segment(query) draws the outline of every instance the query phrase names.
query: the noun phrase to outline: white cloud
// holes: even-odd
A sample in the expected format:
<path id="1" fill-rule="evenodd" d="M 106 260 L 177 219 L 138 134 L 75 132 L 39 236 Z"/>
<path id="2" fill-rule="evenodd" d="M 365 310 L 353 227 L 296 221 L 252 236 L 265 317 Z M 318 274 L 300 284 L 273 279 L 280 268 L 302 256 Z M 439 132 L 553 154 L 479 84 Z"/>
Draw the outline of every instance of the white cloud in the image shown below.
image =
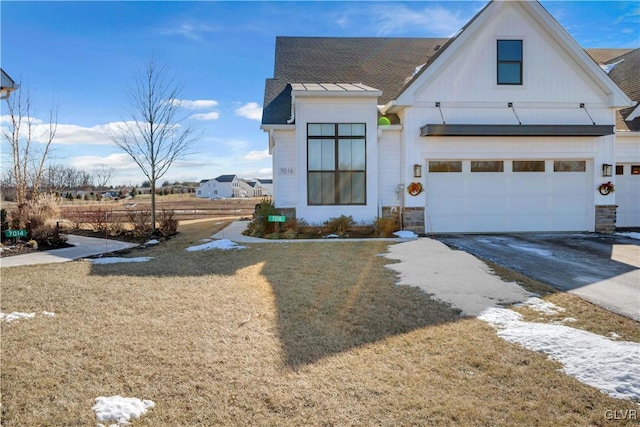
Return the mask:
<path id="1" fill-rule="evenodd" d="M 428 7 L 418 10 L 410 9 L 407 5 L 399 4 L 394 4 L 391 12 L 388 6 L 373 6 L 370 11 L 373 20 L 377 26 L 379 35 L 387 35 L 407 32 L 419 28 L 433 36 L 446 37 L 452 36 L 468 22 L 469 14 L 476 12 L 467 10 L 460 11 L 438 7 Z"/>
<path id="2" fill-rule="evenodd" d="M 221 113 L 213 111 L 215 112 L 193 114 L 193 115 L 190 116 L 191 119 L 205 121 L 214 121 L 219 119 Z"/>
<path id="3" fill-rule="evenodd" d="M 108 168 L 112 168 L 117 171 L 124 171 L 138 169 L 138 167 L 128 154 L 124 153 L 113 153 L 115 154 L 110 154 L 104 157 L 92 155 L 78 156 L 69 158 L 68 161 L 69 165 L 75 168 L 83 170 L 92 170 L 105 167 Z"/>
<path id="4" fill-rule="evenodd" d="M 248 161 L 261 161 L 267 159 L 269 159 L 271 156 L 268 151 L 268 149 L 264 149 L 266 150 L 254 150 L 249 152 L 249 153 L 242 157 L 243 160 Z"/>
<path id="5" fill-rule="evenodd" d="M 236 115 L 247 118 L 252 120 L 256 120 L 260 121 L 262 118 L 262 108 L 258 103 L 254 102 L 250 102 L 240 107 L 235 110 Z"/>
<path id="6" fill-rule="evenodd" d="M 170 101 L 173 105 L 177 105 L 183 108 L 194 110 L 199 110 L 215 108 L 219 105 L 218 101 L 214 100 L 187 100 L 171 99 Z"/>
<path id="7" fill-rule="evenodd" d="M 189 39 L 194 40 L 200 40 L 208 33 L 213 33 L 219 31 L 219 29 L 205 24 L 201 24 L 183 23 L 174 27 L 161 30 L 160 31 L 161 34 L 170 35 L 180 35 Z"/>
<path id="8" fill-rule="evenodd" d="M 112 143 L 103 130 L 103 125 L 98 125 L 87 127 L 71 124 L 59 124 L 57 126 L 55 136 L 52 143 L 57 144 L 107 145 L 111 145 Z M 40 119 L 32 118 L 33 127 L 32 130 L 32 141 L 39 143 L 47 143 L 50 129 L 49 124 Z M 2 116 L 0 119 L 0 126 L 3 130 L 7 130 L 8 126 L 8 116 Z M 118 126 L 122 126 L 122 123 L 110 123 L 104 126 L 110 128 L 117 129 Z M 26 135 L 26 125 L 27 118 L 23 117 L 22 134 Z"/>

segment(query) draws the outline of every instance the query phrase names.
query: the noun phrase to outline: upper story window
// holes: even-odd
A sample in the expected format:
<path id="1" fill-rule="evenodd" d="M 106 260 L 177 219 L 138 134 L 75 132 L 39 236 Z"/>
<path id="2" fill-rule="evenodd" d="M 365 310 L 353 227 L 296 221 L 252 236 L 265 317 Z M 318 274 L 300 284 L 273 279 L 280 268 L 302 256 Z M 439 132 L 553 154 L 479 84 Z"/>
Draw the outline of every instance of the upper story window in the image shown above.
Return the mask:
<path id="1" fill-rule="evenodd" d="M 497 40 L 497 85 L 522 85 L 523 79 L 523 44 L 522 40 Z"/>
<path id="2" fill-rule="evenodd" d="M 346 124 L 327 123 L 321 124 L 310 123 L 307 128 L 308 170 L 308 205 L 362 205 L 366 203 L 366 136 L 364 123 Z"/>

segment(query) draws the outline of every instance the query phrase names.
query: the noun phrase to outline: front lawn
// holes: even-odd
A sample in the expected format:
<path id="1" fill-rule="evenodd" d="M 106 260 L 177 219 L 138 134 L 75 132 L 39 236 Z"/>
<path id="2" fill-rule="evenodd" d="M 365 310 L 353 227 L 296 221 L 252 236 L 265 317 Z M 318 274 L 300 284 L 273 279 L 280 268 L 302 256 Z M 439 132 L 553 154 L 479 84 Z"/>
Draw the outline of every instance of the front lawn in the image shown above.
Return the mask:
<path id="1" fill-rule="evenodd" d="M 96 265 L 86 261 L 2 269 L 1 312 L 37 313 L 32 317 L 2 323 L 1 378 L 3 426 L 59 425 L 70 426 L 96 425 L 95 397 L 119 395 L 151 400 L 156 404 L 132 426 L 260 426 L 549 425 L 624 425 L 634 420 L 609 420 L 613 411 L 638 410 L 635 402 L 614 399 L 560 372 L 561 366 L 545 356 L 501 340 L 491 326 L 475 318 L 460 318 L 458 313 L 416 289 L 395 285 L 395 277 L 382 256 L 389 242 L 262 243 L 238 250 L 184 251 L 217 231 L 213 221 L 182 226 L 179 236 L 143 250 L 132 250 L 127 257 L 153 256 L 150 262 Z M 588 318 L 591 310 L 573 307 L 572 312 Z"/>

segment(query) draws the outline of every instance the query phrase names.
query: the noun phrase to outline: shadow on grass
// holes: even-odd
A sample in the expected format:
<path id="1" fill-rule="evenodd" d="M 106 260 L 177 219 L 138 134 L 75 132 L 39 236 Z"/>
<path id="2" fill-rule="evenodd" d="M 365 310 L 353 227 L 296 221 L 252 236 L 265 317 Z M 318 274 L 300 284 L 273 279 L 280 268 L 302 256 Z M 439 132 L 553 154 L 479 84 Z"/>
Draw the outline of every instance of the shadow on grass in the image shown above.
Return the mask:
<path id="1" fill-rule="evenodd" d="M 384 266 L 393 261 L 377 255 L 386 251 L 388 242 L 328 242 L 321 243 L 263 244 L 249 245 L 248 249 L 225 251 L 218 250 L 197 252 L 171 251 L 144 254 L 156 257 L 152 262 L 137 264 L 93 265 L 91 274 L 111 276 L 131 276 L 180 277 L 211 276 L 213 286 L 216 276 L 232 276 L 246 267 L 262 264 L 261 274 L 271 286 L 276 302 L 277 326 L 287 365 L 295 368 L 341 352 L 421 328 L 460 320 L 459 312 L 431 299 L 423 292 L 416 288 L 395 285 L 395 273 Z M 251 282 L 238 282 L 239 287 L 251 286 Z M 127 256 L 138 256 L 135 250 Z"/>

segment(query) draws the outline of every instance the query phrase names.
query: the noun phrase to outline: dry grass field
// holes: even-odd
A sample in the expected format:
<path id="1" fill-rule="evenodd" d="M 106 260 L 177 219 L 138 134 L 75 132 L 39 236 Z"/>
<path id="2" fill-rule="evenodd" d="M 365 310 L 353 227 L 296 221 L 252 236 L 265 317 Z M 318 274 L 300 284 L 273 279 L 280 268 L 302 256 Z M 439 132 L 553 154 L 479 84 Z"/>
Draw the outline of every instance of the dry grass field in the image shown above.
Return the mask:
<path id="1" fill-rule="evenodd" d="M 38 266 L 2 269 L 2 313 L 54 311 L 55 317 L 41 316 L 2 324 L 2 426 L 89 426 L 97 424 L 92 408 L 95 397 L 117 395 L 153 400 L 157 405 L 132 426 L 422 426 L 426 425 L 503 426 L 550 426 L 627 425 L 634 421 L 607 421 L 605 411 L 638 410 L 638 403 L 614 399 L 558 371 L 562 367 L 545 356 L 503 341 L 489 325 L 476 319 L 464 317 L 413 288 L 398 286 L 385 258 L 376 255 L 386 251 L 386 242 L 354 242 L 250 244 L 245 250 L 186 252 L 185 247 L 196 245 L 223 226 L 212 221 L 182 225 L 178 236 L 157 246 L 133 250 L 124 256 L 154 256 L 148 263 L 97 265 L 84 261 Z M 625 339 L 640 340 L 637 324 L 560 293 L 547 296 L 568 309 L 565 315 L 577 318 L 582 328 L 620 331 Z"/>

